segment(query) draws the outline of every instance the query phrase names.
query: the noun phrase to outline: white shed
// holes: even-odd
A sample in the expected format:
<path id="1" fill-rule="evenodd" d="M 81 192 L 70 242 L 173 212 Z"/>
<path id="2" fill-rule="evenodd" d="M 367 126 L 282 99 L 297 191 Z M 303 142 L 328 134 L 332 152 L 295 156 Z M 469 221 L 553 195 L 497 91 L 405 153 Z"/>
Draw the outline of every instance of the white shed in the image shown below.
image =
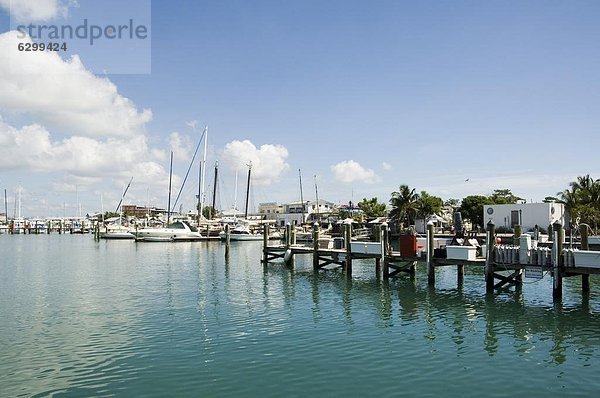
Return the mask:
<path id="1" fill-rule="evenodd" d="M 537 225 L 542 228 L 547 229 L 549 225 L 557 221 L 564 226 L 567 219 L 564 204 L 553 202 L 551 203 L 534 203 L 512 204 L 490 205 L 485 205 L 483 209 L 483 215 L 484 223 L 487 224 L 491 219 L 497 228 L 501 227 L 512 228 L 519 223 L 522 227 L 523 232 L 531 230 Z"/>

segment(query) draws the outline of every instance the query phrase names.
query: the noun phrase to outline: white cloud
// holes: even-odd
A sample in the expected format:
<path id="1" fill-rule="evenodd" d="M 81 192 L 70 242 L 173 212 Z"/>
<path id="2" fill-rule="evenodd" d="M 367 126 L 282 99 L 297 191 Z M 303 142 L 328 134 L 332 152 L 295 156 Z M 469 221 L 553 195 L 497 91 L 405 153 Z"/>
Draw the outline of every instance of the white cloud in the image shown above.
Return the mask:
<path id="1" fill-rule="evenodd" d="M 143 132 L 145 124 L 153 118 L 150 110 L 138 111 L 133 102 L 119 94 L 116 86 L 108 78 L 99 78 L 87 70 L 76 55 L 66 62 L 55 52 L 21 52 L 17 50 L 17 42 L 31 42 L 29 38 L 19 40 L 17 31 L 0 34 L 0 111 L 26 115 L 50 129 L 77 136 L 130 137 Z"/>
<path id="2" fill-rule="evenodd" d="M 169 136 L 168 140 L 168 144 L 171 150 L 174 154 L 174 158 L 178 160 L 183 161 L 189 162 L 191 158 L 192 154 L 191 150 L 196 148 L 192 148 L 192 143 L 190 137 L 181 134 L 177 132 L 172 132 Z"/>
<path id="3" fill-rule="evenodd" d="M 290 167 L 286 162 L 288 155 L 288 151 L 284 146 L 268 144 L 263 145 L 258 148 L 249 140 L 240 141 L 236 140 L 225 145 L 223 152 L 223 158 L 225 162 L 233 171 L 237 168 L 244 169 L 249 162 L 252 162 L 252 172 L 253 180 L 256 184 L 263 185 L 267 185 L 277 181 L 283 173 Z"/>
<path id="4" fill-rule="evenodd" d="M 52 20 L 58 17 L 67 17 L 69 7 L 77 7 L 79 3 L 75 0 L 0 0 L 0 8 L 5 9 L 16 22 L 35 22 Z"/>
<path id="5" fill-rule="evenodd" d="M 384 171 L 389 171 L 393 169 L 392 165 L 386 162 L 382 162 L 382 167 Z"/>
<path id="6" fill-rule="evenodd" d="M 52 20 L 58 17 L 67 17 L 69 7 L 77 7 L 79 3 L 75 0 L 0 0 L 0 8 L 5 9 L 16 22 L 35 22 Z"/>
<path id="7" fill-rule="evenodd" d="M 38 172 L 66 172 L 76 177 L 92 178 L 97 177 L 109 177 L 114 178 L 135 175 L 137 180 L 144 183 L 164 183 L 168 178 L 168 174 L 153 155 L 153 151 L 147 147 L 146 139 L 142 134 L 126 140 L 122 140 L 111 138 L 103 140 L 74 136 L 57 141 L 53 141 L 49 131 L 39 124 L 28 125 L 19 129 L 0 121 L 0 170 L 14 169 Z"/>
<path id="8" fill-rule="evenodd" d="M 339 181 L 347 183 L 355 182 L 374 183 L 380 181 L 380 177 L 371 169 L 367 169 L 354 160 L 350 160 L 344 161 L 330 167 L 333 172 L 335 177 Z"/>

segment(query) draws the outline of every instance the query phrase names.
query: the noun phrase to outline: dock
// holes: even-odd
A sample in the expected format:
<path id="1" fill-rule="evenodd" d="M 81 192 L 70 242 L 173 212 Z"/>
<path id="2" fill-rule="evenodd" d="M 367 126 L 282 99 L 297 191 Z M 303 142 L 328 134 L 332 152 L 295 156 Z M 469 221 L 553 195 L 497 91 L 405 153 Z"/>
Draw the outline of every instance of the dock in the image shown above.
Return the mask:
<path id="1" fill-rule="evenodd" d="M 312 246 L 296 245 L 294 229 L 287 224 L 283 243 L 273 244 L 269 241 L 268 228 L 263 229 L 263 256 L 262 260 L 265 265 L 277 261 L 293 266 L 296 255 L 312 255 L 313 270 L 317 272 L 328 269 L 340 269 L 348 277 L 352 277 L 353 259 L 373 259 L 376 278 L 386 280 L 403 275 L 415 275 L 418 261 L 425 261 L 427 271 L 428 285 L 435 286 L 435 268 L 449 266 L 457 268 L 457 284 L 462 284 L 465 267 L 476 267 L 484 270 L 486 293 L 493 293 L 512 286 L 521 287 L 524 275 L 531 278 L 542 278 L 545 272 L 553 278 L 552 300 L 559 303 L 562 299 L 562 279 L 568 277 L 581 277 L 582 294 L 590 294 L 590 275 L 600 274 L 600 252 L 589 252 L 587 224 L 580 227 L 581 241 L 577 251 L 564 247 L 564 228 L 558 223 L 553 224 L 552 242 L 543 246 L 531 245 L 530 235 L 521 235 L 519 227 L 515 229 L 514 245 L 501 245 L 496 243 L 495 225 L 491 222 L 487 224 L 485 244 L 481 246 L 479 255 L 475 255 L 477 247 L 465 246 L 449 246 L 440 251 L 435 249 L 434 225 L 427 225 L 425 257 L 414 255 L 406 255 L 401 251 L 391 250 L 389 226 L 385 222 L 377 227 L 373 242 L 352 241 L 352 224 L 343 224 L 343 237 L 325 240 L 319 240 L 319 226 L 315 223 L 312 227 Z M 586 254 L 593 255 L 593 260 L 587 260 Z"/>

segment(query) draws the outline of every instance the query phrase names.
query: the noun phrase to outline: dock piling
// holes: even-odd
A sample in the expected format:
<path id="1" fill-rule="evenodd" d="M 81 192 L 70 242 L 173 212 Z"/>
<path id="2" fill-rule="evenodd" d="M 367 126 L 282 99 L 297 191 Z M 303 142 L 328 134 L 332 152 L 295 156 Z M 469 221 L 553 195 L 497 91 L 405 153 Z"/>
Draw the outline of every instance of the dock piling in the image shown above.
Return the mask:
<path id="1" fill-rule="evenodd" d="M 381 229 L 383 244 L 382 242 L 383 247 L 382 252 L 383 250 L 383 279 L 385 280 L 389 279 L 389 266 L 390 260 L 389 255 L 390 251 L 389 236 L 389 231 L 388 224 L 384 222 L 381 225 Z"/>
<path id="2" fill-rule="evenodd" d="M 346 252 L 345 265 L 344 269 L 347 275 L 352 275 L 352 260 L 351 243 L 352 229 L 352 225 L 349 221 L 348 223 L 344 224 L 344 230 L 345 244 Z"/>
<path id="3" fill-rule="evenodd" d="M 319 266 L 319 227 L 318 223 L 315 222 L 312 226 L 312 230 L 313 250 L 313 268 L 316 272 L 320 267 Z"/>
<path id="4" fill-rule="evenodd" d="M 495 224 L 490 220 L 487 225 L 486 242 L 486 256 L 485 271 L 486 293 L 492 293 L 494 288 L 494 267 L 495 231 Z"/>
<path id="5" fill-rule="evenodd" d="M 428 284 L 432 287 L 435 283 L 435 271 L 433 255 L 434 247 L 434 240 L 435 236 L 434 225 L 432 222 L 428 222 L 427 227 L 427 243 L 426 260 L 427 266 Z"/>
<path id="6" fill-rule="evenodd" d="M 563 245 L 564 231 L 561 224 L 558 221 L 553 224 L 553 259 L 554 257 L 553 266 L 553 300 L 557 302 L 562 300 L 562 279 L 563 263 L 562 259 Z"/>
<path id="7" fill-rule="evenodd" d="M 263 262 L 267 264 L 268 254 L 268 250 L 269 230 L 269 225 L 267 224 L 263 224 Z"/>
<path id="8" fill-rule="evenodd" d="M 230 228 L 229 224 L 226 224 L 224 229 L 225 233 L 225 254 L 226 258 L 229 257 L 230 245 Z"/>
<path id="9" fill-rule="evenodd" d="M 580 231 L 581 241 L 581 250 L 585 250 L 585 251 L 589 250 L 588 229 L 590 227 L 586 224 L 581 224 L 579 227 Z M 582 293 L 590 293 L 590 274 L 582 274 Z"/>

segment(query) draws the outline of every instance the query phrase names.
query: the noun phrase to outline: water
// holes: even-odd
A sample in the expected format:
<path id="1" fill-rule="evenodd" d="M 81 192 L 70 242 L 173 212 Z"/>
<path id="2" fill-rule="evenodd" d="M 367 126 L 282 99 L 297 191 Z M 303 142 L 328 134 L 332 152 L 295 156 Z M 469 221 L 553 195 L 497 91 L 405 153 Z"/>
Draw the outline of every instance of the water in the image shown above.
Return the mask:
<path id="1" fill-rule="evenodd" d="M 280 264 L 260 265 L 261 242 L 232 242 L 230 261 L 225 262 L 223 245 L 219 242 L 183 243 L 136 243 L 128 241 L 93 241 L 91 236 L 48 235 L 0 236 L 0 396 L 60 396 L 73 397 L 106 396 L 182 397 L 351 396 L 457 396 L 464 397 L 529 396 L 597 396 L 600 392 L 597 370 L 600 365 L 600 290 L 594 277 L 589 301 L 581 298 L 579 277 L 565 280 L 563 306 L 554 306 L 551 299 L 551 278 L 524 285 L 521 292 L 509 291 L 486 297 L 482 272 L 467 267 L 464 284 L 458 289 L 454 267 L 439 268 L 434 289 L 429 289 L 422 265 L 413 281 L 406 276 L 386 283 L 376 280 L 373 263 L 355 261 L 351 280 L 338 271 L 313 274 L 311 256 L 298 257 L 294 271 Z"/>

